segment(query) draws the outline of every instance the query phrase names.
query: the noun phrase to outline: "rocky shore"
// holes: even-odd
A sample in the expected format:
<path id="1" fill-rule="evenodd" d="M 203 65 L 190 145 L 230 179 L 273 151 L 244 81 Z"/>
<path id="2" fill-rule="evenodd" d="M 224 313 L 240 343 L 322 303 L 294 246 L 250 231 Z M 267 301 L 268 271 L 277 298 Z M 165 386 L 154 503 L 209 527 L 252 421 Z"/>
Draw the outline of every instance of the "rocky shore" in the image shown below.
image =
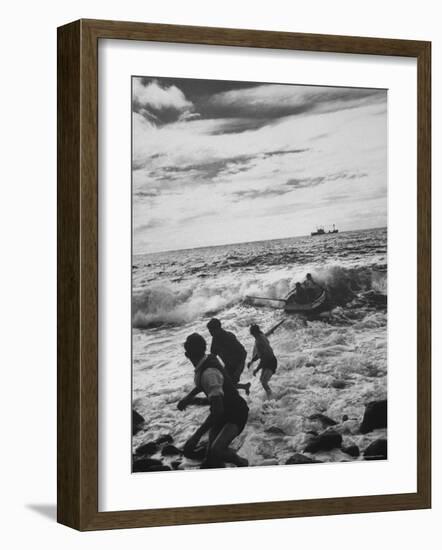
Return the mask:
<path id="1" fill-rule="evenodd" d="M 259 459 L 250 461 L 250 466 L 263 466 L 309 464 L 328 462 L 342 462 L 366 460 L 387 460 L 387 400 L 376 400 L 366 404 L 362 418 L 351 418 L 345 413 L 339 418 L 332 418 L 322 413 L 314 413 L 304 419 L 304 431 L 297 435 L 298 446 L 295 453 L 287 453 L 287 441 L 294 439 L 280 426 L 274 425 L 263 428 L 268 449 L 267 453 L 260 448 Z M 205 456 L 206 446 L 204 440 L 196 450 L 186 456 L 172 434 L 162 434 L 153 440 L 143 440 L 143 431 L 147 424 L 135 410 L 133 418 L 137 418 L 140 443 L 135 449 L 133 455 L 133 472 L 147 472 L 192 469 L 199 468 Z M 250 459 L 251 455 L 258 456 L 250 451 L 254 438 L 245 436 L 234 447 Z"/>

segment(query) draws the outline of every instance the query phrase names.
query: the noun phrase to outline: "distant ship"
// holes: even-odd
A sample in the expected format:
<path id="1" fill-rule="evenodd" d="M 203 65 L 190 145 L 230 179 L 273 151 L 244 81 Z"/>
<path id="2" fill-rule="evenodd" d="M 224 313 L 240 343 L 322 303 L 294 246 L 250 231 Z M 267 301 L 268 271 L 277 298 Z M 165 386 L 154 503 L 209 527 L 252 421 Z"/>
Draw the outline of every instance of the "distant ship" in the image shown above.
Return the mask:
<path id="1" fill-rule="evenodd" d="M 335 226 L 335 224 L 333 224 L 333 229 L 326 232 L 324 229 L 324 227 L 317 227 L 316 231 L 312 232 L 311 231 L 311 236 L 316 236 L 330 234 L 335 234 L 339 232 L 339 231 Z"/>

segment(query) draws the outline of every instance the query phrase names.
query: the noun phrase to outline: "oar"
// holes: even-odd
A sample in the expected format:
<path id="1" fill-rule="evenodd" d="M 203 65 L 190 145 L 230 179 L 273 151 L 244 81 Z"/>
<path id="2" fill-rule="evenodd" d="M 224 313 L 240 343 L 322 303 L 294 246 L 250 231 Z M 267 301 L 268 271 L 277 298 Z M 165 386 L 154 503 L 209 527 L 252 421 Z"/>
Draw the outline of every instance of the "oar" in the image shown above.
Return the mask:
<path id="1" fill-rule="evenodd" d="M 286 300 L 285 299 L 281 299 L 265 297 L 251 296 L 247 295 L 246 298 L 250 299 L 263 300 L 278 301 L 282 302 L 286 302 Z"/>
<path id="2" fill-rule="evenodd" d="M 283 319 L 273 326 L 270 330 L 265 333 L 266 336 L 269 336 L 275 332 L 287 319 Z"/>

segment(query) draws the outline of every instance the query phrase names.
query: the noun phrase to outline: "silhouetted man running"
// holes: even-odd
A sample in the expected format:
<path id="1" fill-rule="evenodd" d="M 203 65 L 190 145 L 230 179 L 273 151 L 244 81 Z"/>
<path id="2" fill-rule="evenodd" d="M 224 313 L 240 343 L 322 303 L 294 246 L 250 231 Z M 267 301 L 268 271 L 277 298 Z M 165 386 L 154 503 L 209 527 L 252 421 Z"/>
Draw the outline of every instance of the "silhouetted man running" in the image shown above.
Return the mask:
<path id="1" fill-rule="evenodd" d="M 231 332 L 224 330 L 219 319 L 212 318 L 207 325 L 208 330 L 212 337 L 211 349 L 211 353 L 219 357 L 223 362 L 227 373 L 236 387 L 244 390 L 248 396 L 250 389 L 250 383 L 243 384 L 239 383 L 240 378 L 245 366 L 247 353 L 244 347 L 238 340 L 235 335 Z"/>

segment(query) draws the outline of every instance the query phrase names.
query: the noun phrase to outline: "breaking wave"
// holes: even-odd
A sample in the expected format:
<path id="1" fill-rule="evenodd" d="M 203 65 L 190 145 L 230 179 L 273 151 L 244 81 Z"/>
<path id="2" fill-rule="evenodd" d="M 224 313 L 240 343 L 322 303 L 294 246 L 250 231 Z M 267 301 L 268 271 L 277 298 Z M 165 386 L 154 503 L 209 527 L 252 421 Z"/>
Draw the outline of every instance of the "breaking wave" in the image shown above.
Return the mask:
<path id="1" fill-rule="evenodd" d="M 249 294 L 270 298 L 284 298 L 293 288 L 296 282 L 304 277 L 293 274 L 293 270 L 281 270 L 272 274 L 258 274 L 244 273 L 240 278 L 230 273 L 205 280 L 194 278 L 178 283 L 164 281 L 151 284 L 142 290 L 134 291 L 132 305 L 132 327 L 141 329 L 160 325 L 181 325 L 206 316 L 211 316 L 230 308 L 243 304 Z M 314 279 L 327 290 L 330 307 L 343 306 L 356 299 L 381 301 L 386 298 L 387 280 L 385 266 L 347 268 L 336 265 L 312 272 Z"/>

